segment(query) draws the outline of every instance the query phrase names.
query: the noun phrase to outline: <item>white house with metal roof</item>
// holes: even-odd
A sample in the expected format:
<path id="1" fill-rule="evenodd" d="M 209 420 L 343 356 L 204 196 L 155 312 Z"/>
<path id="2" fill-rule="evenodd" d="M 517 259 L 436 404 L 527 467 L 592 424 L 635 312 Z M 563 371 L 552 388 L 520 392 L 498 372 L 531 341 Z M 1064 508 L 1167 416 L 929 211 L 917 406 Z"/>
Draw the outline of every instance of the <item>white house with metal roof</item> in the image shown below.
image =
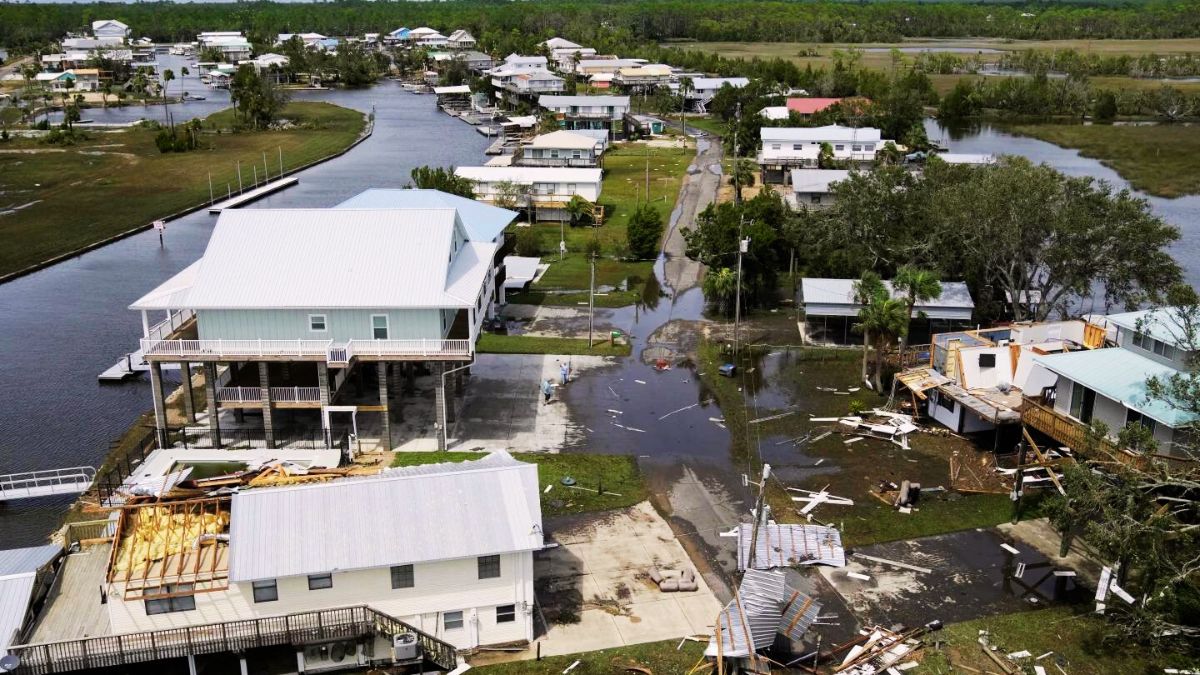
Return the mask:
<path id="1" fill-rule="evenodd" d="M 543 109 L 553 114 L 561 127 L 566 130 L 580 130 L 587 129 L 608 131 L 611 139 L 620 139 L 626 136 L 625 117 L 630 111 L 630 96 L 543 95 L 538 100 L 538 105 Z"/>
<path id="2" fill-rule="evenodd" d="M 92 21 L 92 32 L 95 37 L 99 39 L 108 39 L 115 38 L 124 41 L 130 36 L 130 27 L 126 24 L 118 20 L 112 19 L 105 20 Z"/>
<path id="3" fill-rule="evenodd" d="M 1104 319 L 1116 328 L 1116 347 L 1083 352 L 1043 354 L 1035 358 L 1038 368 L 1048 373 L 1048 382 L 1041 392 L 1028 392 L 1040 406 L 1052 408 L 1055 414 L 1078 425 L 1089 425 L 1097 421 L 1105 423 L 1112 441 L 1127 425 L 1140 424 L 1151 432 L 1161 454 L 1184 456 L 1184 451 L 1176 444 L 1192 446 L 1191 428 L 1197 420 L 1194 414 L 1167 401 L 1149 396 L 1148 380 L 1155 379 L 1165 382 L 1188 371 L 1197 346 L 1191 343 L 1183 326 L 1187 321 L 1173 307 L 1108 315 Z M 1054 437 L 1055 427 L 1042 428 L 1031 418 L 1034 426 Z M 1060 443 L 1072 444 L 1071 438 L 1056 438 Z"/>
<path id="4" fill-rule="evenodd" d="M 540 134 L 527 143 L 521 145 L 514 163 L 521 166 L 593 168 L 599 165 L 605 142 L 579 132 L 560 130 L 545 134 Z"/>
<path id="5" fill-rule="evenodd" d="M 449 363 L 470 361 L 483 319 L 493 310 L 497 225 L 478 217 L 479 208 L 427 194 L 411 196 L 424 208 L 356 208 L 354 203 L 331 209 L 265 209 L 225 210 L 220 216 L 202 258 L 129 306 L 143 313 L 142 351 L 151 368 L 159 443 L 165 447 L 181 440 L 167 428 L 161 377 L 162 363 L 203 364 L 206 377 L 206 427 L 190 437 L 184 428 L 182 443 L 222 448 L 221 408 L 231 409 L 239 427 L 247 410 L 263 417 L 262 429 L 246 440 L 275 448 L 282 441 L 273 417 L 278 406 L 288 407 L 287 421 L 317 429 L 327 448 L 334 442 L 329 412 L 356 412 L 338 404 L 339 391 L 351 379 L 361 388 L 364 375 L 379 381 L 379 402 L 367 408 L 381 414 L 379 436 L 382 447 L 392 448 L 389 399 L 395 396 L 402 373 L 410 376 L 414 365 L 434 371 L 439 444 L 445 443 L 447 421 L 453 421 L 453 405 L 444 405 L 445 369 Z M 360 195 L 358 203 L 405 203 L 405 196 Z M 474 240 L 463 222 L 471 220 L 486 238 Z M 152 327 L 147 315 L 166 311 L 166 319 Z M 188 421 L 196 422 L 195 406 L 186 404 Z M 296 417 L 302 409 L 311 409 L 303 420 Z"/>
<path id="6" fill-rule="evenodd" d="M 499 450 L 473 461 L 388 469 L 376 475 L 314 484 L 244 490 L 231 497 L 227 531 L 217 533 L 216 580 L 206 587 L 174 592 L 173 602 L 163 603 L 148 591 L 127 598 L 120 575 L 108 584 L 108 611 L 114 633 L 128 633 L 287 615 L 317 610 L 365 605 L 462 649 L 532 641 L 534 628 L 533 553 L 544 547 L 537 466 L 516 460 Z"/>
<path id="7" fill-rule="evenodd" d="M 576 195 L 595 205 L 600 196 L 602 184 L 602 170 L 597 168 L 544 167 L 516 166 L 501 167 L 485 166 L 480 167 L 459 167 L 455 169 L 456 175 L 472 181 L 477 196 L 480 200 L 490 203 L 509 198 L 515 199 L 517 207 L 531 210 L 531 219 L 542 220 L 567 220 L 566 204 Z M 509 192 L 514 186 L 520 191 L 516 195 Z"/>
<path id="8" fill-rule="evenodd" d="M 692 79 L 692 86 L 684 94 L 688 106 L 696 112 L 707 112 L 706 106 L 720 90 L 723 86 L 729 86 L 733 88 L 741 88 L 749 85 L 749 79 L 744 77 L 697 77 Z M 682 83 L 678 83 L 675 87 L 682 88 Z"/>
<path id="9" fill-rule="evenodd" d="M 830 206 L 834 203 L 832 189 L 834 185 L 849 178 L 851 172 L 847 170 L 806 169 L 792 169 L 791 174 L 791 186 L 790 205 L 795 209 L 822 208 Z"/>
<path id="10" fill-rule="evenodd" d="M 869 164 L 875 161 L 878 153 L 891 141 L 883 139 L 880 129 L 868 127 L 859 128 L 842 126 L 837 124 L 820 127 L 763 127 L 760 132 L 761 144 L 758 161 L 764 172 L 763 180 L 767 183 L 783 183 L 789 176 L 788 171 L 793 168 L 816 168 L 822 145 L 829 145 L 835 160 L 859 164 Z"/>

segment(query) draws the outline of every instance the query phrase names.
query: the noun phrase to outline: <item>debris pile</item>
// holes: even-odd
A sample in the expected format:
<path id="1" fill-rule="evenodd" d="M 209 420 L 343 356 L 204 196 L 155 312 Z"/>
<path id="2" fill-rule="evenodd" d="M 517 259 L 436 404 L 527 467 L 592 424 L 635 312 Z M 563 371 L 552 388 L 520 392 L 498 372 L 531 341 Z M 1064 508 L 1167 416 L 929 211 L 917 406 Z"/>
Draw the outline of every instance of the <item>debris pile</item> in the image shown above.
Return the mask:
<path id="1" fill-rule="evenodd" d="M 833 668 L 833 672 L 845 675 L 875 675 L 881 673 L 901 672 L 910 668 L 907 664 L 914 662 L 913 658 L 925 645 L 920 637 L 929 632 L 940 630 L 942 626 L 941 621 L 933 621 L 920 628 L 902 632 L 891 630 L 878 626 L 860 632 L 859 636 L 849 642 L 834 648 L 829 656 L 835 656 L 848 648 L 849 650 L 841 663 Z"/>
<path id="2" fill-rule="evenodd" d="M 657 585 L 660 591 L 665 592 L 687 592 L 696 591 L 698 587 L 695 577 L 695 573 L 689 569 L 685 569 L 679 573 L 678 577 L 667 577 L 656 567 L 652 567 L 648 570 L 647 575 L 652 582 Z"/>

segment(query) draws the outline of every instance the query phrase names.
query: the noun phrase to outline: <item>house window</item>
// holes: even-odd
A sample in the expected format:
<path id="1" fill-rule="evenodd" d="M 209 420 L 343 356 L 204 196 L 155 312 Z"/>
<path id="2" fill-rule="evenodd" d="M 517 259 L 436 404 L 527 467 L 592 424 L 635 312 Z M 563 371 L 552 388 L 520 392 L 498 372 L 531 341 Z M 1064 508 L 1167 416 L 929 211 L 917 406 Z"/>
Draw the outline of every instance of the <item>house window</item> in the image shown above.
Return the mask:
<path id="1" fill-rule="evenodd" d="M 1075 382 L 1072 386 L 1072 390 L 1070 406 L 1070 412 L 1071 416 L 1086 424 L 1090 423 L 1092 416 L 1095 399 L 1095 392 L 1079 383 Z"/>
<path id="2" fill-rule="evenodd" d="M 445 612 L 443 615 L 443 629 L 447 631 L 452 630 L 460 629 L 464 626 L 463 611 L 455 611 L 453 612 Z"/>
<path id="3" fill-rule="evenodd" d="M 875 146 L 873 145 L 875 144 L 866 144 L 863 146 L 864 150 L 869 152 L 874 151 Z"/>
<path id="4" fill-rule="evenodd" d="M 838 144 L 833 148 L 837 151 L 844 151 L 845 146 L 843 145 L 845 144 Z"/>
<path id="5" fill-rule="evenodd" d="M 327 328 L 326 315 L 322 314 L 310 314 L 309 316 L 310 332 L 326 332 Z"/>
<path id="6" fill-rule="evenodd" d="M 317 575 L 308 575 L 308 586 L 309 590 L 319 590 L 333 588 L 332 575 L 330 574 L 321 574 Z"/>
<path id="7" fill-rule="evenodd" d="M 797 144 L 793 144 L 792 149 L 792 150 L 796 151 L 800 151 L 802 149 L 803 145 L 798 143 Z"/>
<path id="8" fill-rule="evenodd" d="M 775 151 L 781 150 L 781 144 L 772 144 L 771 147 L 772 150 L 777 150 Z"/>
<path id="9" fill-rule="evenodd" d="M 480 556 L 478 559 L 478 579 L 498 578 L 501 576 L 500 555 L 491 555 L 489 556 Z"/>
<path id="10" fill-rule="evenodd" d="M 1140 424 L 1152 433 L 1155 431 L 1157 421 L 1144 415 L 1138 411 L 1131 409 L 1127 409 L 1126 427 L 1135 424 Z"/>
<path id="11" fill-rule="evenodd" d="M 1145 348 L 1145 337 L 1142 333 L 1138 332 L 1134 332 L 1132 340 L 1133 345 L 1141 348 Z"/>
<path id="12" fill-rule="evenodd" d="M 278 595 L 277 582 L 275 579 L 265 580 L 252 582 L 253 599 L 255 603 L 278 601 Z"/>
<path id="13" fill-rule="evenodd" d="M 852 151 L 857 152 L 861 152 L 862 150 L 862 146 L 860 145 L 852 145 Z"/>
<path id="14" fill-rule="evenodd" d="M 567 184 L 567 194 L 574 195 L 577 190 L 577 184 L 571 183 L 573 184 Z"/>
<path id="15" fill-rule="evenodd" d="M 379 314 L 371 316 L 372 335 L 374 340 L 385 340 L 389 339 L 389 319 L 387 315 Z"/>
<path id="16" fill-rule="evenodd" d="M 145 611 L 147 615 L 151 615 L 196 610 L 195 598 L 192 584 L 167 584 L 155 590 L 164 595 L 171 594 L 173 597 L 145 598 Z"/>
<path id="17" fill-rule="evenodd" d="M 950 397 L 940 392 L 937 395 L 937 402 L 938 406 L 950 412 L 954 412 L 955 408 L 955 401 Z"/>
<path id="18" fill-rule="evenodd" d="M 810 196 L 810 202 L 813 204 L 820 204 L 822 200 L 822 195 L 817 193 L 811 193 Z"/>
<path id="19" fill-rule="evenodd" d="M 511 605 L 496 606 L 496 623 L 506 623 L 515 621 L 515 605 L 509 604 Z"/>
<path id="20" fill-rule="evenodd" d="M 391 576 L 391 585 L 393 589 L 412 588 L 415 586 L 414 573 L 413 564 L 394 566 L 390 568 Z"/>

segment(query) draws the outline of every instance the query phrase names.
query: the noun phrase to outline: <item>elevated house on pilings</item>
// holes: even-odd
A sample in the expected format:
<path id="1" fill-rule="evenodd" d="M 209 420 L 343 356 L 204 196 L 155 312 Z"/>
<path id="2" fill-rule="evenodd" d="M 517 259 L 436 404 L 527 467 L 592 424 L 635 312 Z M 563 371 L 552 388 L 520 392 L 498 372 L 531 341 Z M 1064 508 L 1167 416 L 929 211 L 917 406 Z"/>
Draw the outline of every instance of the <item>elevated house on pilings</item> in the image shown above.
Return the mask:
<path id="1" fill-rule="evenodd" d="M 388 203 L 418 205 L 412 208 L 357 208 L 353 201 L 334 209 L 276 209 L 228 210 L 220 216 L 203 257 L 129 306 L 143 314 L 142 351 L 150 366 L 159 447 L 282 447 L 301 442 L 320 448 L 360 449 L 362 441 L 375 434 L 381 447 L 393 448 L 392 424 L 402 412 L 401 389 L 411 394 L 416 373 L 432 373 L 438 447 L 445 448 L 448 425 L 455 421 L 455 404 L 446 387 L 461 393 L 463 370 L 472 360 L 481 325 L 495 307 L 497 240 L 512 213 L 466 200 L 466 204 L 418 193 Z M 189 376 L 194 365 L 204 372 L 204 412 L 193 399 L 191 386 L 182 395 L 186 424 L 174 429 L 168 423 L 162 364 L 177 362 Z M 376 434 L 360 432 L 360 413 L 370 413 L 368 427 L 377 419 Z M 149 312 L 166 311 L 165 320 L 151 327 Z"/>

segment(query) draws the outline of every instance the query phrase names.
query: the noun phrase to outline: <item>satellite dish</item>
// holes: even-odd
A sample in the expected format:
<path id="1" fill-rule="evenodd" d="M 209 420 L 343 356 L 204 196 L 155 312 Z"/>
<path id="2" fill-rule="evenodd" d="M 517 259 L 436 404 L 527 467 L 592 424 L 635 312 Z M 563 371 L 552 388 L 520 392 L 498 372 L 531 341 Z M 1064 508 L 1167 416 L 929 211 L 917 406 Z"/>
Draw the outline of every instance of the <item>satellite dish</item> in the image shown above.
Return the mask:
<path id="1" fill-rule="evenodd" d="M 16 655 L 8 654 L 0 658 L 0 672 L 10 672 L 16 670 L 19 666 L 21 662 L 20 658 Z"/>

